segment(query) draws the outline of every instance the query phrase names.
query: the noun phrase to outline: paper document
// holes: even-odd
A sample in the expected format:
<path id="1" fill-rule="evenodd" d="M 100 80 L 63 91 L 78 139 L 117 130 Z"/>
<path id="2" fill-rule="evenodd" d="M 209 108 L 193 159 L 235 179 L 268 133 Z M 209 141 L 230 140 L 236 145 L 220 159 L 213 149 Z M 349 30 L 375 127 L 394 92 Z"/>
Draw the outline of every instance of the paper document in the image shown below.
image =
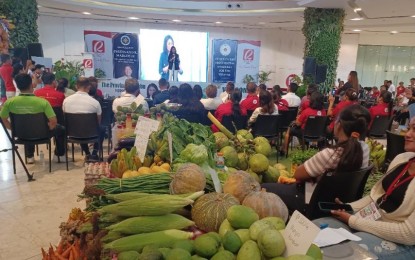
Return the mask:
<path id="1" fill-rule="evenodd" d="M 335 228 L 326 228 L 322 230 L 321 230 L 315 239 L 313 243 L 320 247 L 323 247 L 337 244 L 343 241 L 348 240 L 359 241 L 362 239 L 343 228 L 333 229 Z"/>
<path id="2" fill-rule="evenodd" d="M 309 204 L 310 201 L 313 193 L 317 185 L 317 183 L 311 182 L 305 182 L 305 203 L 308 204 Z"/>

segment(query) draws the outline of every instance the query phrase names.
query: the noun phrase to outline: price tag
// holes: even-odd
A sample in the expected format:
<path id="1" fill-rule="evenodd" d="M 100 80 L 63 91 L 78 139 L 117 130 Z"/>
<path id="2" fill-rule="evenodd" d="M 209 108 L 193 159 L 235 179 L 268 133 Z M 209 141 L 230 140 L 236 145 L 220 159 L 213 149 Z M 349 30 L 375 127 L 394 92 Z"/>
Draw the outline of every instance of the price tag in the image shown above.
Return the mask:
<path id="1" fill-rule="evenodd" d="M 137 149 L 137 153 L 139 158 L 143 163 L 148 143 L 148 140 L 150 135 L 153 131 L 157 131 L 160 124 L 160 122 L 159 121 L 140 116 L 138 119 L 134 133 L 135 132 L 136 134 L 135 145 Z"/>

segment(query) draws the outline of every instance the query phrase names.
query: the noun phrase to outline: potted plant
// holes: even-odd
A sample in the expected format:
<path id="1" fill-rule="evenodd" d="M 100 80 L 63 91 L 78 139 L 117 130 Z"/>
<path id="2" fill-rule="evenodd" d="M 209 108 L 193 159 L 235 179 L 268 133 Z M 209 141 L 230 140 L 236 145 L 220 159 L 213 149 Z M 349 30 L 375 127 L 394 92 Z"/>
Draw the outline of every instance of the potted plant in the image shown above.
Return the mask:
<path id="1" fill-rule="evenodd" d="M 246 83 L 254 82 L 255 79 L 254 79 L 252 75 L 246 74 L 243 79 L 243 83 L 248 84 Z"/>
<path id="2" fill-rule="evenodd" d="M 68 61 L 62 58 L 62 59 L 54 63 L 53 71 L 54 71 L 57 81 L 61 78 L 67 78 L 69 82 L 69 86 L 71 89 L 75 89 L 76 82 L 78 78 L 79 77 L 83 75 L 84 71 L 84 69 L 81 62 L 79 61 Z"/>
<path id="3" fill-rule="evenodd" d="M 259 85 L 260 84 L 266 84 L 266 82 L 270 81 L 269 75 L 273 73 L 272 71 L 263 71 L 261 70 L 257 75 Z"/>

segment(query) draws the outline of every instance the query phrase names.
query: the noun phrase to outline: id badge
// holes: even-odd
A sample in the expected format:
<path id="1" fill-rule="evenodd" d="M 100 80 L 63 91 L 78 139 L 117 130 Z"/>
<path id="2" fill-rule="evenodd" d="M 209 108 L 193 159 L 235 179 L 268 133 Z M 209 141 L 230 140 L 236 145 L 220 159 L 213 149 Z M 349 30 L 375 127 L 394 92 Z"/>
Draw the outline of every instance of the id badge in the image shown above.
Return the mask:
<path id="1" fill-rule="evenodd" d="M 372 220 L 374 220 L 374 221 L 380 218 L 381 216 L 381 215 L 380 211 L 375 202 L 372 201 L 372 202 L 357 212 L 355 215 L 356 216 L 360 218 Z"/>

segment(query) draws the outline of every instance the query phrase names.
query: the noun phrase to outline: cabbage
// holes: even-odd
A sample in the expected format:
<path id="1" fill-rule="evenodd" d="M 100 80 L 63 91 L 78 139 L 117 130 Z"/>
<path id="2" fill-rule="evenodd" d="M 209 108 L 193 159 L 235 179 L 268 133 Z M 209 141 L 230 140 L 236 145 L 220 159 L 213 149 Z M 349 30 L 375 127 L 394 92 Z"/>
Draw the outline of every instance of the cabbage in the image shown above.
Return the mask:
<path id="1" fill-rule="evenodd" d="M 196 145 L 192 143 L 186 146 L 184 150 L 182 150 L 179 157 L 183 160 L 187 162 L 191 162 L 200 165 L 208 161 L 208 153 L 207 149 L 203 144 L 199 145 Z"/>

